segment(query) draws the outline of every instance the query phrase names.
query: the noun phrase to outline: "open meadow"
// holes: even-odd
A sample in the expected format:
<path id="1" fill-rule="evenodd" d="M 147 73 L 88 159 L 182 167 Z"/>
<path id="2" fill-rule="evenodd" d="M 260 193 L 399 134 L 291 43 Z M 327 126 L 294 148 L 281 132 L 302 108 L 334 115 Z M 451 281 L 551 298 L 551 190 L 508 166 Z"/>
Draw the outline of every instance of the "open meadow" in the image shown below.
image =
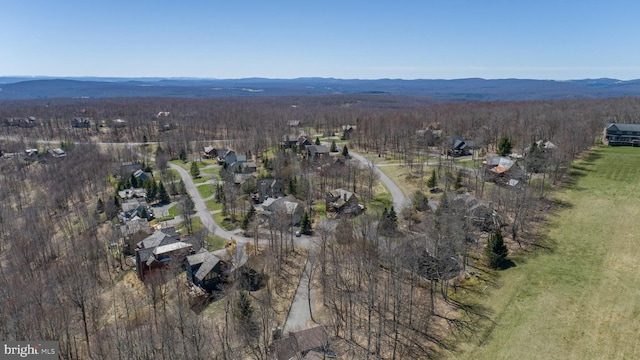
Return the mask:
<path id="1" fill-rule="evenodd" d="M 470 295 L 475 302 L 475 308 L 488 318 L 479 329 L 465 331 L 467 336 L 459 336 L 457 350 L 447 356 L 459 359 L 640 359 L 640 270 L 639 266 L 640 250 L 640 149 L 628 147 L 595 149 L 585 160 L 577 162 L 572 169 L 574 182 L 557 194 L 540 245 L 532 254 L 510 257 L 516 265 L 493 275 L 487 288 L 474 294 L 468 289 L 457 294 Z"/>

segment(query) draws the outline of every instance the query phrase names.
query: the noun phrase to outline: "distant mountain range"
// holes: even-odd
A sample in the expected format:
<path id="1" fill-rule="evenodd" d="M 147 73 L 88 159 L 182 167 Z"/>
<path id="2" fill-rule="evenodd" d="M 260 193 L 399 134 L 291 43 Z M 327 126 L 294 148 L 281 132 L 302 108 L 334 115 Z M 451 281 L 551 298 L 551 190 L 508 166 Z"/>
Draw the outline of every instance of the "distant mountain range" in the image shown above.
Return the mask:
<path id="1" fill-rule="evenodd" d="M 508 101 L 620 97 L 640 96 L 640 80 L 592 79 L 562 81 L 544 80 L 506 79 L 488 80 L 476 78 L 449 80 L 401 80 L 397 79 L 357 80 L 324 78 L 270 79 L 263 78 L 221 79 L 173 78 L 88 78 L 0 77 L 0 100 L 63 98 L 154 97 L 176 97 L 193 98 L 267 96 L 290 96 L 344 94 L 385 94 L 424 97 L 437 101 Z"/>

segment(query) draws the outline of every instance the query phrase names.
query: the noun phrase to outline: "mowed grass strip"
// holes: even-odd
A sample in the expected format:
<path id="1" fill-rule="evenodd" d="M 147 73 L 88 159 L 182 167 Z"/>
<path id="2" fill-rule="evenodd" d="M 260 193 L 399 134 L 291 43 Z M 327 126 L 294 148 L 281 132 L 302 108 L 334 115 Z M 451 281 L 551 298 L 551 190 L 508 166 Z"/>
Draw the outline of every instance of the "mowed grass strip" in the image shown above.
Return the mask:
<path id="1" fill-rule="evenodd" d="M 472 334 L 471 338 L 459 339 L 457 352 L 447 353 L 451 358 L 468 359 L 640 359 L 640 220 L 640 148 L 597 148 L 588 159 L 577 164 L 573 170 L 576 180 L 573 185 L 557 194 L 558 207 L 550 217 L 543 244 L 551 250 L 537 250 L 533 255 L 512 258 L 517 265 L 498 274 L 495 287 L 489 286 L 489 295 L 472 297 L 482 308 L 490 320 Z"/>

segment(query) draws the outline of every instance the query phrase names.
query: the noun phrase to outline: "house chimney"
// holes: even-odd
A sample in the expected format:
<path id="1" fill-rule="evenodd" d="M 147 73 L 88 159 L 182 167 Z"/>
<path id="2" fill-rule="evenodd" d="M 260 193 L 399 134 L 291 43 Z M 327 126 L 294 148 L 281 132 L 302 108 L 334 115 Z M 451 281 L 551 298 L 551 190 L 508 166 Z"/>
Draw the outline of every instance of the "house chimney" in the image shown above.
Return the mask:
<path id="1" fill-rule="evenodd" d="M 347 202 L 347 193 L 345 193 L 347 192 L 343 193 L 343 197 L 345 202 Z"/>

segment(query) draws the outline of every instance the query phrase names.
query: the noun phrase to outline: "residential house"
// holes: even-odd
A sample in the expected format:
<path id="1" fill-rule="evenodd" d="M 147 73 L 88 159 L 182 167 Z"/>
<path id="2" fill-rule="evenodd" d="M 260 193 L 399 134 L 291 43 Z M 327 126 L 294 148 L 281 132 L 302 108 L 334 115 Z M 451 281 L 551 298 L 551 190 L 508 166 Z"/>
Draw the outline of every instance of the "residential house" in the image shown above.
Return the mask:
<path id="1" fill-rule="evenodd" d="M 230 165 L 236 162 L 237 160 L 237 156 L 235 151 L 230 149 L 219 149 L 218 152 L 218 162 L 220 165 L 225 164 Z"/>
<path id="2" fill-rule="evenodd" d="M 358 198 L 354 193 L 344 189 L 336 189 L 326 193 L 326 207 L 327 213 L 333 213 L 338 216 L 355 216 L 361 213 L 364 209 L 364 207 L 358 203 Z"/>
<path id="3" fill-rule="evenodd" d="M 312 352 L 323 354 L 329 350 L 330 339 L 328 334 L 323 325 L 316 325 L 305 329 L 291 331 L 284 337 L 274 340 L 270 347 L 271 359 L 278 360 L 305 359 L 308 354 Z"/>
<path id="4" fill-rule="evenodd" d="M 299 136 L 294 134 L 290 134 L 292 135 L 284 135 L 283 138 L 283 145 L 281 145 L 285 148 L 291 148 L 295 146 L 297 146 Z"/>
<path id="5" fill-rule="evenodd" d="M 437 146 L 438 142 L 442 136 L 442 130 L 436 129 L 429 128 L 425 129 L 421 129 L 416 131 L 417 143 L 422 146 Z"/>
<path id="6" fill-rule="evenodd" d="M 550 141 L 546 141 L 541 139 L 535 142 L 536 146 L 540 149 L 550 150 L 558 147 L 555 144 Z M 530 153 L 531 147 L 527 146 L 524 150 L 523 153 L 526 155 Z M 522 158 L 525 156 L 515 154 L 511 154 L 510 157 L 518 159 L 518 158 Z"/>
<path id="7" fill-rule="evenodd" d="M 240 186 L 246 183 L 251 181 L 255 181 L 255 175 L 250 173 L 234 173 L 233 175 L 233 179 L 234 183 L 236 186 Z"/>
<path id="8" fill-rule="evenodd" d="M 321 157 L 322 161 L 321 165 L 319 169 L 319 174 L 322 176 L 326 176 L 331 178 L 338 177 L 346 175 L 346 172 L 349 171 L 347 166 L 353 162 L 357 162 L 357 160 L 353 160 L 341 155 L 337 155 L 328 157 Z"/>
<path id="9" fill-rule="evenodd" d="M 138 170 L 142 170 L 142 164 L 133 162 L 123 162 L 120 167 L 120 173 L 124 176 L 128 176 Z"/>
<path id="10" fill-rule="evenodd" d="M 306 135 L 300 135 L 298 138 L 298 148 L 302 151 L 306 150 L 306 147 L 313 144 L 313 140 L 310 136 Z"/>
<path id="11" fill-rule="evenodd" d="M 55 148 L 53 149 L 49 149 L 47 153 L 51 156 L 55 158 L 62 158 L 66 157 L 66 152 L 60 148 Z"/>
<path id="12" fill-rule="evenodd" d="M 242 169 L 244 173 L 255 173 L 257 170 L 257 166 L 256 162 L 250 161 L 252 162 L 246 162 L 243 164 L 242 165 Z"/>
<path id="13" fill-rule="evenodd" d="M 163 268 L 170 264 L 183 264 L 187 256 L 192 250 L 192 244 L 184 241 L 180 241 L 180 235 L 172 228 L 166 228 L 157 231 L 138 243 L 135 253 L 136 261 L 136 270 L 140 279 L 143 280 L 156 270 Z"/>
<path id="14" fill-rule="evenodd" d="M 288 126 L 291 127 L 299 127 L 301 125 L 301 121 L 299 120 L 289 120 L 288 122 Z"/>
<path id="15" fill-rule="evenodd" d="M 520 181 L 526 179 L 526 173 L 521 167 L 517 165 L 515 161 L 509 158 L 503 157 L 489 157 L 483 162 L 486 170 L 485 174 L 487 179 L 499 184 L 508 185 L 511 179 Z"/>
<path id="16" fill-rule="evenodd" d="M 33 158 L 37 157 L 38 153 L 38 149 L 32 148 L 34 149 L 26 149 L 25 152 L 25 156 L 28 158 Z"/>
<path id="17" fill-rule="evenodd" d="M 453 142 L 451 149 L 449 151 L 449 155 L 456 156 L 464 156 L 471 155 L 471 152 L 469 150 L 468 144 L 464 139 L 460 138 L 456 138 Z"/>
<path id="18" fill-rule="evenodd" d="M 9 118 L 5 120 L 6 125 L 9 126 L 21 127 L 26 128 L 33 127 L 37 125 L 37 119 L 33 116 L 28 116 L 30 117 L 20 118 Z"/>
<path id="19" fill-rule="evenodd" d="M 356 130 L 356 126 L 348 125 L 343 125 L 342 128 L 342 134 L 341 139 L 344 140 L 349 140 L 352 135 L 355 131 Z"/>
<path id="20" fill-rule="evenodd" d="M 82 117 L 74 117 L 71 122 L 72 129 L 73 128 L 88 128 L 90 127 L 90 123 L 89 119 Z"/>
<path id="21" fill-rule="evenodd" d="M 126 125 L 126 121 L 122 119 L 119 118 L 112 121 L 111 120 L 110 126 L 113 127 L 117 128 L 121 127 L 125 127 Z"/>
<path id="22" fill-rule="evenodd" d="M 121 204 L 122 211 L 121 216 L 124 221 L 132 219 L 137 216 L 137 217 L 144 218 L 148 219 L 153 218 L 153 212 L 144 199 L 133 198 L 127 200 Z"/>
<path id="23" fill-rule="evenodd" d="M 492 231 L 497 226 L 503 225 L 503 222 L 501 218 L 489 203 L 480 200 L 468 193 L 456 195 L 452 202 L 454 206 L 455 206 L 465 209 L 466 217 L 470 220 L 471 224 L 484 231 Z"/>
<path id="24" fill-rule="evenodd" d="M 236 162 L 239 163 L 246 163 L 247 161 L 247 155 L 245 154 L 238 154 L 236 158 Z"/>
<path id="25" fill-rule="evenodd" d="M 247 166 L 247 155 L 243 154 L 239 154 L 235 155 L 235 161 L 231 162 L 227 162 L 228 167 L 232 172 L 243 173 L 248 173 L 255 172 L 255 170 L 251 171 L 251 166 L 248 171 L 246 164 Z M 252 167 L 253 169 L 257 169 L 256 163 L 252 163 Z"/>
<path id="26" fill-rule="evenodd" d="M 133 250 L 136 244 L 154 233 L 153 229 L 149 225 L 148 220 L 143 218 L 135 217 L 128 221 L 124 222 L 124 224 L 120 226 L 120 230 L 123 240 L 122 248 L 125 255 L 132 255 L 134 254 Z"/>
<path id="27" fill-rule="evenodd" d="M 310 159 L 316 159 L 329 156 L 329 150 L 326 146 L 322 145 L 308 145 L 306 148 L 307 157 Z"/>
<path id="28" fill-rule="evenodd" d="M 283 222 L 292 225 L 299 225 L 304 213 L 304 207 L 292 196 L 287 196 L 285 197 L 276 199 L 268 198 L 263 202 L 262 207 L 268 216 L 270 221 Z"/>
<path id="29" fill-rule="evenodd" d="M 610 123 L 604 128 L 602 138 L 603 144 L 611 146 L 640 146 L 640 124 L 624 124 Z"/>
<path id="30" fill-rule="evenodd" d="M 284 179 L 280 178 L 277 179 L 271 178 L 267 179 L 261 179 L 257 180 L 257 203 L 263 203 L 266 198 L 277 198 L 284 197 L 285 185 Z"/>
<path id="31" fill-rule="evenodd" d="M 202 154 L 203 158 L 211 159 L 213 158 L 217 158 L 218 156 L 218 151 L 212 146 L 205 146 Z"/>
<path id="32" fill-rule="evenodd" d="M 121 199 L 125 200 L 130 199 L 139 198 L 143 199 L 146 198 L 146 190 L 142 188 L 130 188 L 124 190 L 118 191 L 118 195 Z"/>
<path id="33" fill-rule="evenodd" d="M 558 147 L 553 143 L 550 141 L 539 140 L 535 143 L 539 146 L 537 147 L 541 147 L 545 149 L 554 149 Z"/>
<path id="34" fill-rule="evenodd" d="M 143 181 L 152 178 L 152 173 L 150 172 L 145 172 L 141 169 L 140 169 L 133 172 L 134 177 L 141 181 Z"/>
<path id="35" fill-rule="evenodd" d="M 201 248 L 198 252 L 187 256 L 185 263 L 187 280 L 207 291 L 219 290 L 221 285 L 225 283 L 231 267 L 231 262 L 225 261 L 217 256 L 213 253 Z M 229 253 L 225 248 L 216 252 L 224 252 Z"/>

